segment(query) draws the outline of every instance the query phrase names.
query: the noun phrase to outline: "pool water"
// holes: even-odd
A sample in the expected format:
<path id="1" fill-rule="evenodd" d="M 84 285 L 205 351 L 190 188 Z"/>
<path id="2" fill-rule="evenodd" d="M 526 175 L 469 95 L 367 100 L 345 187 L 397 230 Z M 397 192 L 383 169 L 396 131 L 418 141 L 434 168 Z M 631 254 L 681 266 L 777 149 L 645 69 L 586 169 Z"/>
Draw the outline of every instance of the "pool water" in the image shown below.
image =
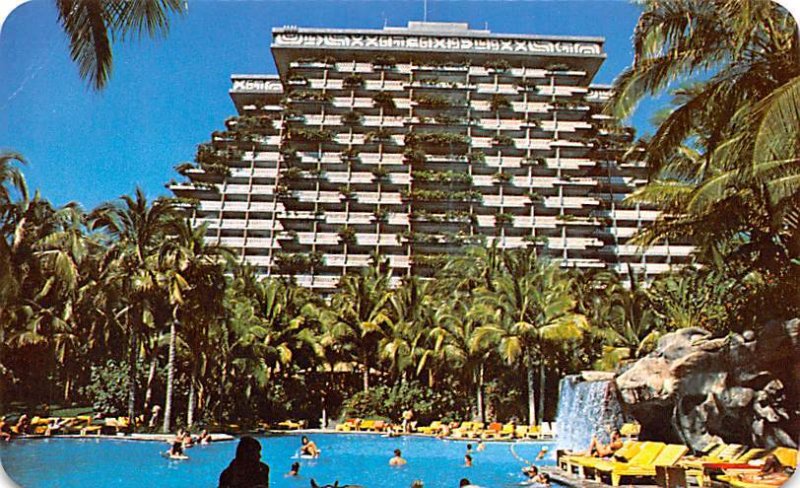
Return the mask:
<path id="1" fill-rule="evenodd" d="M 456 488 L 461 478 L 468 478 L 472 483 L 485 487 L 499 487 L 516 485 L 524 479 L 520 470 L 524 460 L 534 460 L 544 443 L 514 443 L 496 443 L 487 443 L 484 452 L 473 452 L 473 468 L 463 467 L 467 442 L 415 437 L 390 438 L 352 434 L 323 434 L 311 436 L 323 452 L 319 459 L 297 459 L 297 451 L 300 445 L 300 435 L 258 437 L 262 444 L 262 461 L 270 465 L 270 488 L 308 488 L 312 477 L 321 485 L 339 480 L 340 484 L 357 484 L 367 487 L 410 487 L 413 480 L 422 479 L 426 488 Z M 216 487 L 220 472 L 227 466 L 234 455 L 237 442 L 221 442 L 205 446 L 197 446 L 186 451 L 191 459 L 184 461 L 171 461 L 159 455 L 169 447 L 166 443 L 100 439 L 47 439 L 43 440 L 18 440 L 0 445 L 0 459 L 7 474 L 23 488 L 112 487 L 140 487 L 152 486 L 177 488 Z M 389 467 L 388 462 L 395 448 L 401 449 L 408 465 L 395 468 Z M 300 476 L 291 478 L 285 476 L 294 461 L 301 463 Z M 554 465 L 554 447 L 550 445 L 547 457 L 535 464 Z"/>

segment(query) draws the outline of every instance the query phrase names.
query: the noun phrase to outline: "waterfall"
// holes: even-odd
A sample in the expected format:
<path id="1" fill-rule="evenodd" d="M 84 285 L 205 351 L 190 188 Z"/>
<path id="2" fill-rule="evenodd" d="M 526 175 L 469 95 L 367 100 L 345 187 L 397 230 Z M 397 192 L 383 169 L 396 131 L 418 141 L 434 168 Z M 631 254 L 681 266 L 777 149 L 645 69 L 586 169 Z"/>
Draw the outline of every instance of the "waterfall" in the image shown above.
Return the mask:
<path id="1" fill-rule="evenodd" d="M 561 380 L 557 417 L 558 429 L 557 449 L 586 450 L 593 435 L 596 435 L 601 442 L 608 442 L 610 431 L 614 428 L 619 428 L 626 419 L 614 384 L 611 380 L 585 381 L 581 375 L 567 376 Z"/>

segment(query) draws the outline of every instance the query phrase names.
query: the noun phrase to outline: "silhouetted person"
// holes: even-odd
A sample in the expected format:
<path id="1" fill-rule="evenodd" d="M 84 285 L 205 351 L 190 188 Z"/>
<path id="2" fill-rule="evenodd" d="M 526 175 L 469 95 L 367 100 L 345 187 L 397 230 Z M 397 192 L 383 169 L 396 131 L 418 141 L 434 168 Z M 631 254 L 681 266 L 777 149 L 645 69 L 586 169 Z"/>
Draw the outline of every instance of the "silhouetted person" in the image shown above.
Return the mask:
<path id="1" fill-rule="evenodd" d="M 269 484 L 269 467 L 260 461 L 261 457 L 261 446 L 259 441 L 249 436 L 245 436 L 240 439 L 236 452 L 236 455 L 234 459 L 226 469 L 221 473 L 219 483 L 219 488 L 268 488 Z"/>

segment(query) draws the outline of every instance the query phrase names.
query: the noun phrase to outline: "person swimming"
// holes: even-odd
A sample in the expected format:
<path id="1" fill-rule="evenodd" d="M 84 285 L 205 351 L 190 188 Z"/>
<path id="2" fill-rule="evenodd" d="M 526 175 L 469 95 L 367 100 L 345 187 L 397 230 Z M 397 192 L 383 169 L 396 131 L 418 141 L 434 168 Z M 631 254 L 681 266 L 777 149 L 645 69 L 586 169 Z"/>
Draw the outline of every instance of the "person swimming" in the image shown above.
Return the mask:
<path id="1" fill-rule="evenodd" d="M 477 444 L 476 449 L 477 452 L 481 452 L 485 450 L 486 446 L 483 440 L 481 439 L 479 439 Z"/>
<path id="2" fill-rule="evenodd" d="M 395 467 L 403 466 L 403 465 L 407 464 L 407 462 L 402 456 L 401 450 L 399 449 L 395 449 L 394 452 L 394 457 L 390 458 L 389 465 Z"/>
<path id="3" fill-rule="evenodd" d="M 300 462 L 295 462 L 293 463 L 292 463 L 290 471 L 286 474 L 286 477 L 294 477 L 299 475 L 300 466 Z"/>
<path id="4" fill-rule="evenodd" d="M 464 467 L 472 467 L 473 465 L 472 457 L 470 454 L 466 454 L 464 459 L 465 461 Z"/>
<path id="5" fill-rule="evenodd" d="M 175 460 L 184 460 L 189 459 L 184 450 L 182 441 L 176 439 L 171 445 L 170 449 L 165 453 L 168 458 Z"/>

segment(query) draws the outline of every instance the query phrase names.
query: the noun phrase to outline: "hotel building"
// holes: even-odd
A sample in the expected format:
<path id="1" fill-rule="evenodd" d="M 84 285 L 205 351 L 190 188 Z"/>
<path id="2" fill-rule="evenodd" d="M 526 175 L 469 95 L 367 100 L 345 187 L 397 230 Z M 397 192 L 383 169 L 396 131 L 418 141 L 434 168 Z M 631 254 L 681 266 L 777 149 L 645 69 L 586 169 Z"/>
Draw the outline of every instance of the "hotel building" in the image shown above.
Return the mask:
<path id="1" fill-rule="evenodd" d="M 386 259 L 396 281 L 410 274 L 428 276 L 441 266 L 443 256 L 459 252 L 469 245 L 497 245 L 502 248 L 533 246 L 565 267 L 633 270 L 650 278 L 690 259 L 691 246 L 664 243 L 644 250 L 627 242 L 639 229 L 655 221 L 657 209 L 621 203 L 645 178 L 643 163 L 623 158 L 634 135 L 601 111 L 610 87 L 591 84 L 605 57 L 602 38 L 496 34 L 462 24 L 410 22 L 406 28 L 355 30 L 286 27 L 273 29 L 272 51 L 278 75 L 233 75 L 230 93 L 238 113 L 198 149 L 196 161 L 177 168 L 187 180 L 168 185 L 176 195 L 196 202 L 192 217 L 197 225 L 206 224 L 208 242 L 229 246 L 262 275 L 293 274 L 301 285 L 330 291 L 344 273 L 367 266 L 375 253 Z"/>

